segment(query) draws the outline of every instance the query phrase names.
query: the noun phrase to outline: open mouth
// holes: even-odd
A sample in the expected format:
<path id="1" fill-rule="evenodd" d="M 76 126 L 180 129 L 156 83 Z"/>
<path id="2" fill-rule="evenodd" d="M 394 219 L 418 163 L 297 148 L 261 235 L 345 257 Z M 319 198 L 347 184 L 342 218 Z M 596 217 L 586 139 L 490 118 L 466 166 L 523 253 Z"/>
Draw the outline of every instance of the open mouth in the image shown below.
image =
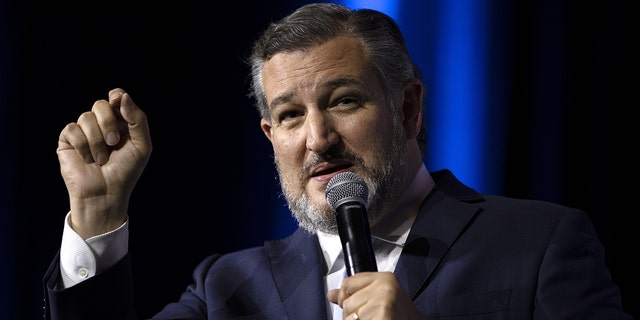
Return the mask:
<path id="1" fill-rule="evenodd" d="M 312 172 L 311 177 L 315 177 L 334 173 L 345 170 L 346 169 L 352 167 L 352 163 L 344 163 L 342 164 L 337 164 L 339 165 L 332 164 L 328 164 L 319 166 L 315 168 Z"/>

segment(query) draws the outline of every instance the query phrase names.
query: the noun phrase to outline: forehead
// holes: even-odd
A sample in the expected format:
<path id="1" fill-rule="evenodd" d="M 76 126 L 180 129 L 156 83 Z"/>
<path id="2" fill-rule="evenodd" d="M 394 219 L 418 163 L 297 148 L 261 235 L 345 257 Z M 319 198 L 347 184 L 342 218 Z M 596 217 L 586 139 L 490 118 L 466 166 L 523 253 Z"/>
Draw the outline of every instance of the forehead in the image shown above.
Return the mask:
<path id="1" fill-rule="evenodd" d="M 315 88 L 321 87 L 324 82 L 329 82 L 341 78 L 359 78 L 366 82 L 368 77 L 372 77 L 373 73 L 364 48 L 358 40 L 352 37 L 338 37 L 319 45 L 308 49 L 290 52 L 282 52 L 273 56 L 265 63 L 263 71 L 263 84 L 269 101 L 285 92 Z"/>

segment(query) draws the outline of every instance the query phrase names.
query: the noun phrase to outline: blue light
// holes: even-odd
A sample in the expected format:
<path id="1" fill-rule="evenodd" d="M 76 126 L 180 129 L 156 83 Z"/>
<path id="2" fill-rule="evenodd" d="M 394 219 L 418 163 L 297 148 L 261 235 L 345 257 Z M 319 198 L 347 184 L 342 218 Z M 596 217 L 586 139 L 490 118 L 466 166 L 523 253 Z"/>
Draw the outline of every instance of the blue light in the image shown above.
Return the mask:
<path id="1" fill-rule="evenodd" d="M 436 16 L 438 31 L 435 42 L 433 64 L 434 68 L 433 109 L 428 123 L 430 135 L 428 155 L 432 168 L 449 168 L 463 181 L 473 187 L 481 187 L 483 183 L 485 140 L 485 125 L 489 119 L 486 119 L 484 68 L 485 62 L 485 34 L 483 1 L 467 0 L 451 0 L 441 2 Z"/>
<path id="2" fill-rule="evenodd" d="M 341 4 L 353 9 L 359 9 L 363 8 L 372 9 L 383 12 L 390 16 L 395 20 L 398 21 L 399 9 L 402 1 L 396 0 L 387 1 L 381 0 L 376 1 L 366 0 L 348 0 L 344 1 L 340 1 Z"/>

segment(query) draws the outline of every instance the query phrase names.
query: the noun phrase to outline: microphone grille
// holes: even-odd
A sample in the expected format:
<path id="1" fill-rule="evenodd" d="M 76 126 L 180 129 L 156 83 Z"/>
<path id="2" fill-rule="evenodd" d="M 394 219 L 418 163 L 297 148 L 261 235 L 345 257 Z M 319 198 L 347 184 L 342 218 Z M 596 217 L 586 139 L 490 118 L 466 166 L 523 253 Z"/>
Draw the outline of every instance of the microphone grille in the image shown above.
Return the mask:
<path id="1" fill-rule="evenodd" d="M 326 193 L 326 199 L 330 207 L 336 210 L 338 206 L 347 201 L 357 201 L 366 204 L 366 200 L 368 196 L 368 188 L 365 182 L 359 176 L 352 172 L 341 172 L 333 177 L 327 184 Z"/>

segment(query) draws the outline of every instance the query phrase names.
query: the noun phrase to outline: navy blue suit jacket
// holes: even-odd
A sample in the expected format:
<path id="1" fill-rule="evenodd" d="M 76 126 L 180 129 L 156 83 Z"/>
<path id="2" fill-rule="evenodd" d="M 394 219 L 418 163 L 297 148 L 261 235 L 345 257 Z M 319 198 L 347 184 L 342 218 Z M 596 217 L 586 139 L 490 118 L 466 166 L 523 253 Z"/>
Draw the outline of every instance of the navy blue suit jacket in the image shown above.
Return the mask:
<path id="1" fill-rule="evenodd" d="M 619 288 L 614 284 L 604 263 L 603 248 L 587 215 L 582 211 L 542 201 L 514 199 L 490 195 L 481 195 L 461 183 L 447 170 L 432 173 L 437 185 L 422 205 L 394 273 L 417 307 L 431 319 L 449 318 L 462 319 L 633 319 L 622 310 Z M 285 239 L 265 242 L 263 246 L 223 255 L 210 255 L 193 272 L 194 281 L 176 302 L 168 305 L 157 314 L 156 319 L 327 319 L 327 311 L 323 280 L 326 270 L 317 237 L 300 229 Z M 131 289 L 130 260 L 128 256 L 107 271 L 66 290 L 54 290 L 59 278 L 59 265 L 57 256 L 44 277 L 45 293 L 45 316 L 52 319 L 135 319 Z"/>

